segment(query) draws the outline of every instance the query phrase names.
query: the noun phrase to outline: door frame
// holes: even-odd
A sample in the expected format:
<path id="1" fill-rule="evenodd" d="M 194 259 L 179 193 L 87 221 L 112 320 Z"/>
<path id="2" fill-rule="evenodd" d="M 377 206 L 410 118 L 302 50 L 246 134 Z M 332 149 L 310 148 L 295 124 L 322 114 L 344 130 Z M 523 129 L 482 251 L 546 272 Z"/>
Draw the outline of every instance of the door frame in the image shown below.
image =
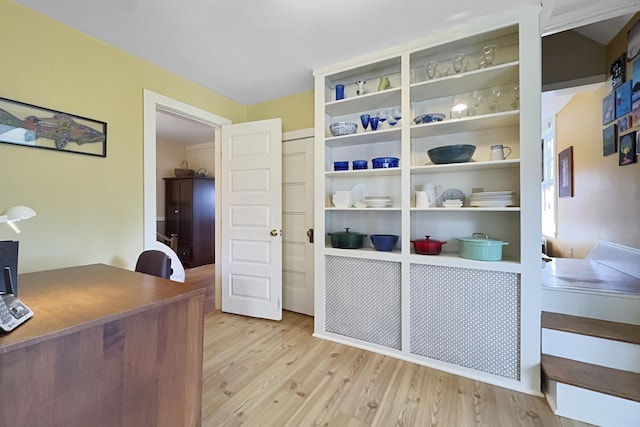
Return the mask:
<path id="1" fill-rule="evenodd" d="M 157 110 L 161 110 L 209 125 L 214 128 L 214 142 L 215 164 L 214 177 L 217 182 L 219 178 L 220 156 L 220 129 L 222 125 L 231 124 L 231 120 L 146 89 L 143 89 L 143 177 L 144 194 L 143 199 L 143 249 L 153 248 L 156 237 L 156 220 L 157 216 L 156 209 L 156 130 Z M 221 275 L 219 258 L 220 254 L 220 239 L 215 237 L 215 271 L 216 307 L 220 302 L 218 293 L 221 285 L 220 279 Z M 217 213 L 215 217 L 215 236 L 219 236 L 221 225 L 220 211 L 216 208 Z M 217 207 L 221 206 L 220 193 L 216 191 L 215 202 Z"/>

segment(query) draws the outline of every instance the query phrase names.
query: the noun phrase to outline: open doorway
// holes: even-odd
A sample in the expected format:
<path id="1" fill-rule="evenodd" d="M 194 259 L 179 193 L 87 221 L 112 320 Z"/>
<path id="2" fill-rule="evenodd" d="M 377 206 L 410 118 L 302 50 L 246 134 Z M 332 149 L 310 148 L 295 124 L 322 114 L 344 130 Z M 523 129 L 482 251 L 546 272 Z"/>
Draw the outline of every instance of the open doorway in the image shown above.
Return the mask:
<path id="1" fill-rule="evenodd" d="M 187 152 L 187 145 L 193 150 L 212 154 L 215 159 L 208 159 L 209 164 L 213 164 L 213 170 L 206 172 L 216 178 L 216 172 L 219 168 L 220 148 L 216 141 L 220 141 L 220 129 L 222 125 L 230 124 L 230 120 L 153 92 L 145 90 L 144 95 L 144 249 L 151 248 L 157 244 L 158 219 L 164 217 L 158 215 L 164 204 L 158 196 L 163 180 L 164 169 L 158 175 L 158 152 L 159 146 L 178 152 Z M 213 310 L 213 301 L 219 301 L 219 295 L 220 283 L 219 264 L 220 242 L 216 237 L 215 242 L 215 255 L 213 271 L 214 277 L 213 287 L 207 290 L 205 305 L 205 310 Z M 180 137 L 181 129 L 183 133 L 190 132 L 194 142 L 179 147 L 177 141 L 186 141 L 186 136 Z M 220 215 L 215 215 L 214 236 L 220 236 Z M 215 194 L 215 206 L 220 206 L 219 193 Z M 207 276 L 199 275 L 205 281 Z M 209 149 L 208 145 L 213 145 L 213 150 Z M 180 163 L 172 167 L 180 168 Z M 208 138 L 210 142 L 201 142 Z M 197 133 L 199 139 L 194 139 Z M 168 168 L 167 164 L 161 167 Z M 171 157 L 169 152 L 166 157 Z"/>

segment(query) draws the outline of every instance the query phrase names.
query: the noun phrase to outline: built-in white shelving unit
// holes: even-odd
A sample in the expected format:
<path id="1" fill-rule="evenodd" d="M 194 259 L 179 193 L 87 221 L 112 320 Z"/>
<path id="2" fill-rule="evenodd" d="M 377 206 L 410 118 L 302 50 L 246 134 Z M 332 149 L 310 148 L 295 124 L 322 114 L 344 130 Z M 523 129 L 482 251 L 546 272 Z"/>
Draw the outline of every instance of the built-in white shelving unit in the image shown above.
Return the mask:
<path id="1" fill-rule="evenodd" d="M 540 64 L 537 8 L 528 8 L 515 14 L 474 23 L 376 54 L 315 70 L 316 152 L 316 261 L 315 335 L 525 392 L 539 394 L 540 274 L 540 131 Z M 508 242 L 501 261 L 479 261 L 459 257 L 458 237 L 468 237 L 477 232 Z M 363 249 L 333 249 L 329 233 L 346 230 L 367 234 L 399 234 L 399 241 L 392 252 L 375 251 L 367 238 Z M 330 196 L 338 190 L 351 190 L 355 185 L 364 186 L 370 195 L 391 195 L 392 203 L 386 208 L 335 208 Z M 414 193 L 428 183 L 445 190 L 459 190 L 465 194 L 466 203 L 461 208 L 416 207 Z M 433 165 L 426 154 L 429 148 L 460 143 L 476 145 L 472 162 Z M 473 191 L 514 191 L 515 204 L 502 207 L 470 207 L 468 201 Z M 403 117 L 394 128 L 385 123 L 376 131 L 362 129 L 360 114 L 378 115 L 379 110 L 400 107 Z M 411 242 L 426 236 L 447 242 L 438 256 L 417 255 Z M 329 125 L 339 121 L 358 122 L 358 131 L 353 135 L 331 136 Z M 334 161 L 369 160 L 369 170 L 333 171 Z M 398 168 L 371 169 L 371 159 L 378 157 L 399 157 Z M 490 160 L 490 147 L 499 143 L 512 149 L 507 160 Z M 498 46 L 492 65 L 479 65 L 480 51 L 487 45 Z M 414 125 L 413 117 L 429 113 L 445 113 L 446 120 Z M 460 117 L 451 113 L 451 105 L 461 100 L 471 106 L 469 112 Z M 428 79 L 425 63 L 438 60 L 438 74 Z M 462 71 L 453 71 L 452 56 L 465 54 Z M 502 88 L 497 104 L 486 102 L 493 87 Z M 335 85 L 345 84 L 345 99 L 335 100 Z M 388 77 L 392 87 L 377 92 L 379 78 Z M 479 90 L 485 99 L 474 107 L 471 94 Z M 357 80 L 365 81 L 366 94 L 356 95 Z M 518 86 L 519 100 L 512 96 Z"/>

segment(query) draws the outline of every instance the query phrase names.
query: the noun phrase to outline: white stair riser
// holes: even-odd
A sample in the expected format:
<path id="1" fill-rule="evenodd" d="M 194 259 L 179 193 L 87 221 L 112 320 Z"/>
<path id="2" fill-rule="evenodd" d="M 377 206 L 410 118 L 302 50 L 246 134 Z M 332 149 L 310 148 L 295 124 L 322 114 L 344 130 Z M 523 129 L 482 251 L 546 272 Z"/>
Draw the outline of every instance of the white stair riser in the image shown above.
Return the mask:
<path id="1" fill-rule="evenodd" d="M 548 329 L 542 329 L 542 353 L 546 354 L 616 369 L 640 373 L 640 345 L 605 339 Z"/>
<path id="2" fill-rule="evenodd" d="M 544 384 L 544 391 L 553 411 L 557 415 L 604 427 L 632 427 L 637 426 L 640 419 L 640 403 L 633 401 L 603 394 L 553 381 Z"/>
<path id="3" fill-rule="evenodd" d="M 599 293 L 571 290 L 560 290 L 543 287 L 542 292 L 542 311 L 560 313 L 631 324 L 640 325 L 640 296 L 634 296 L 605 293 Z"/>

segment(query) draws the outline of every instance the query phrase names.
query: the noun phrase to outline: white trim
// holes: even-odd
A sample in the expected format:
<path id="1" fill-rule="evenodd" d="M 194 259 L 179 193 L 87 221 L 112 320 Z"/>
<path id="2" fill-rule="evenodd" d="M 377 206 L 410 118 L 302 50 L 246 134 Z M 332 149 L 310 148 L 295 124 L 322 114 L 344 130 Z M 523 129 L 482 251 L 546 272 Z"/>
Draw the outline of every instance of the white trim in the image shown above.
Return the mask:
<path id="1" fill-rule="evenodd" d="M 145 249 L 154 248 L 156 239 L 156 128 L 157 110 L 167 111 L 177 115 L 209 125 L 214 128 L 214 141 L 220 141 L 220 126 L 231 124 L 231 120 L 214 114 L 182 102 L 148 90 L 143 89 L 143 100 L 144 121 L 143 130 L 143 192 L 143 241 Z M 221 275 L 219 258 L 220 250 L 219 238 L 216 238 L 215 249 L 215 270 L 216 289 L 220 289 L 220 279 Z M 215 144 L 216 167 L 214 173 L 214 179 L 219 180 L 216 172 L 219 170 L 220 144 Z M 220 236 L 220 215 L 216 215 L 215 235 Z M 216 206 L 221 207 L 220 192 L 216 192 Z"/>
<path id="2" fill-rule="evenodd" d="M 557 9 L 556 5 L 561 0 L 543 1 L 543 10 L 541 14 L 541 35 L 546 36 L 567 30 L 605 20 L 623 15 L 637 12 L 640 8 L 640 1 L 636 0 L 613 0 L 593 2 L 593 4 L 576 7 L 571 3 Z"/>
<path id="3" fill-rule="evenodd" d="M 314 137 L 314 128 L 308 128 L 306 129 L 296 130 L 283 133 L 283 142 L 301 139 L 312 138 Z"/>

